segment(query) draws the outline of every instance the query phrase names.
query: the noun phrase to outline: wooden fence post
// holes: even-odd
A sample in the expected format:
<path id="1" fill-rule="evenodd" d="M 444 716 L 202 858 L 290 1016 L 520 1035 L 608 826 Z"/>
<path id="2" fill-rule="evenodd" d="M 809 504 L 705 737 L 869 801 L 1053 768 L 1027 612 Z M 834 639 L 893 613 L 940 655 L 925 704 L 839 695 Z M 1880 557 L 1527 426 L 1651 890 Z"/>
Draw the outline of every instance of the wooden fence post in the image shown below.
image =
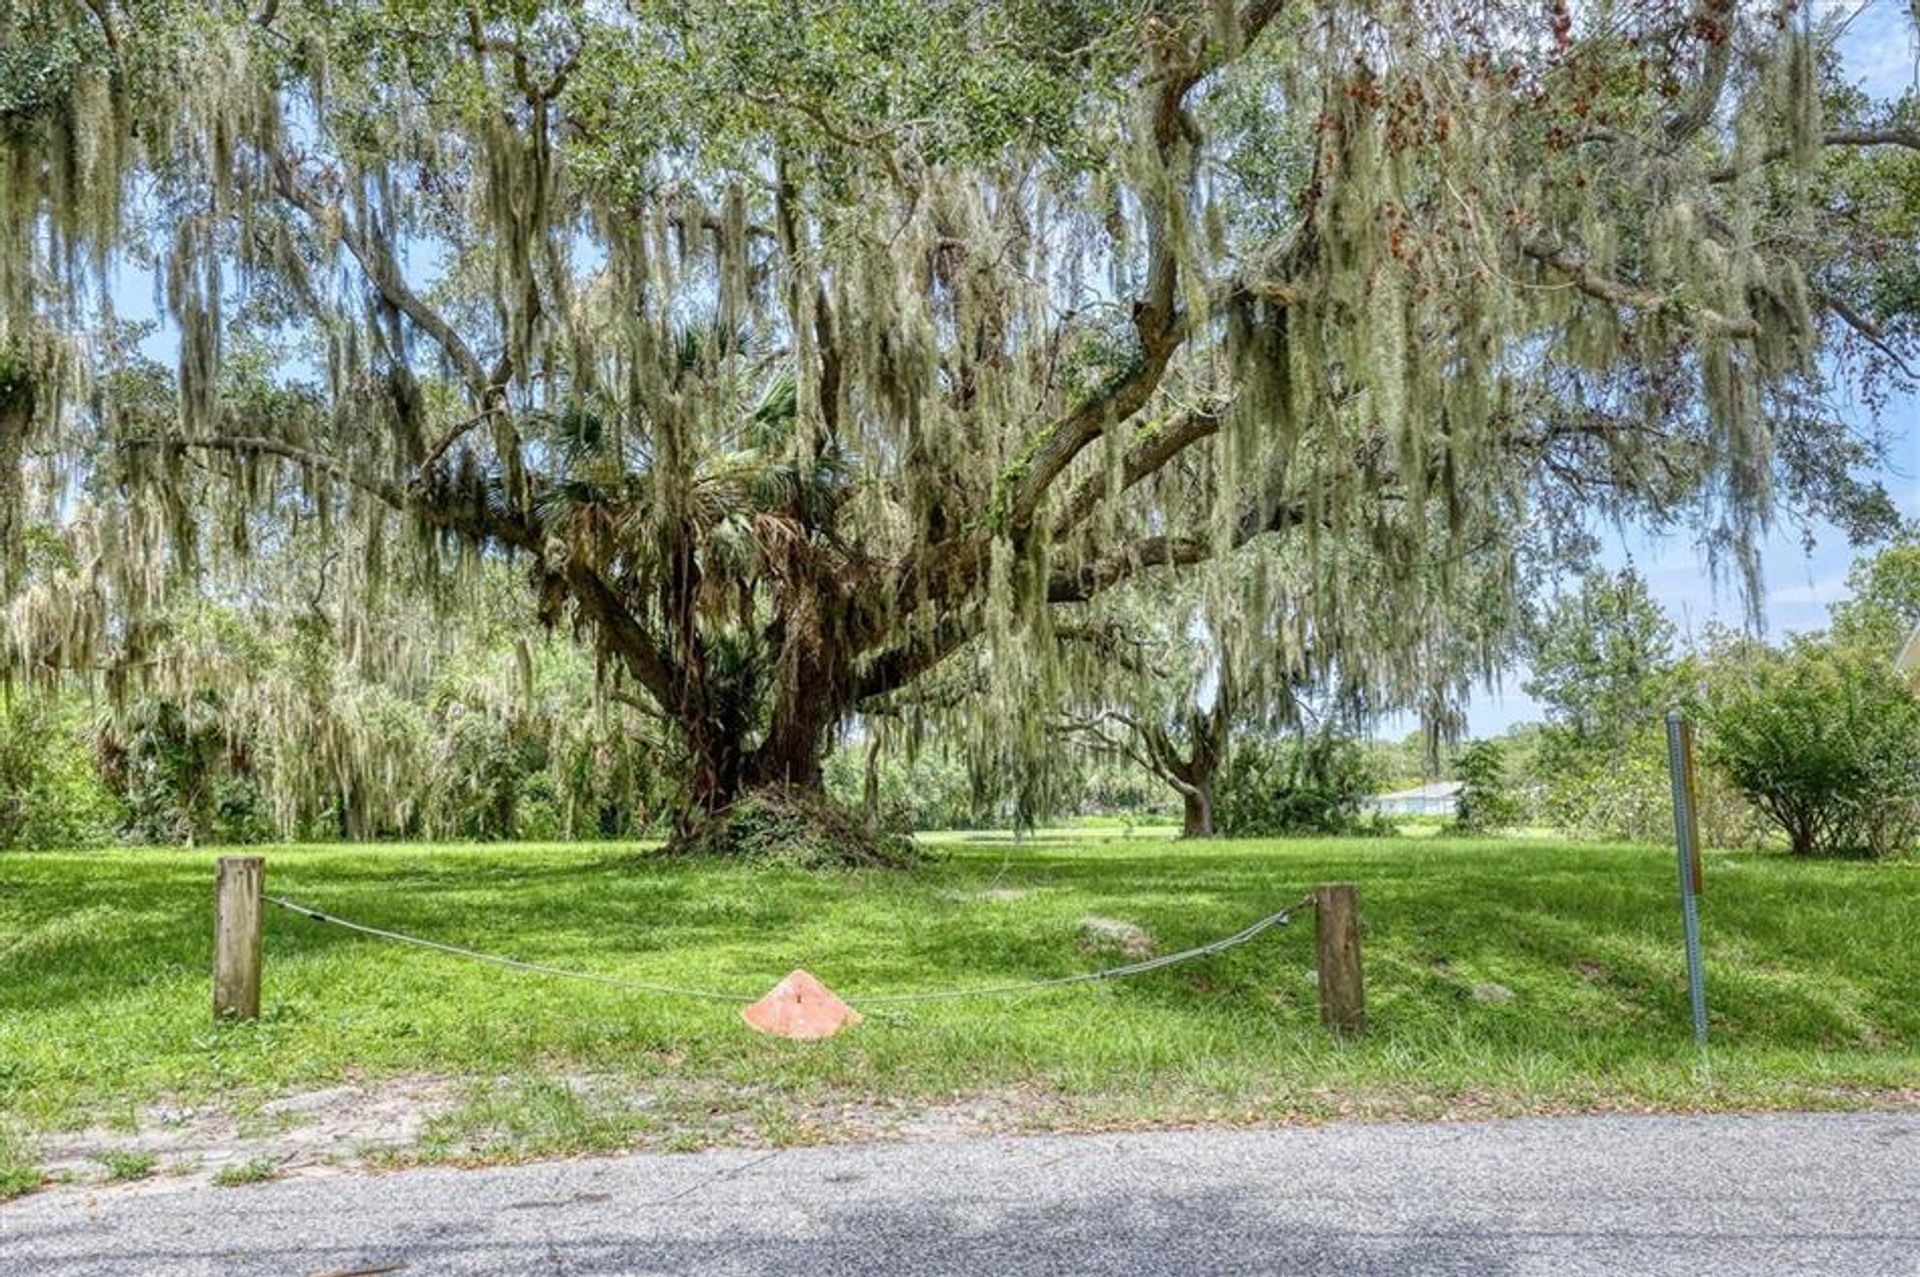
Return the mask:
<path id="1" fill-rule="evenodd" d="M 1365 1033 L 1365 1013 L 1356 889 L 1353 884 L 1328 884 L 1315 888 L 1317 964 L 1321 1020 L 1326 1027 L 1344 1035 L 1355 1036 Z"/>
<path id="2" fill-rule="evenodd" d="M 261 981 L 264 863 L 262 856 L 220 857 L 217 866 L 215 912 L 215 957 L 213 979 L 214 1016 L 216 1020 L 249 1020 L 259 1017 Z"/>

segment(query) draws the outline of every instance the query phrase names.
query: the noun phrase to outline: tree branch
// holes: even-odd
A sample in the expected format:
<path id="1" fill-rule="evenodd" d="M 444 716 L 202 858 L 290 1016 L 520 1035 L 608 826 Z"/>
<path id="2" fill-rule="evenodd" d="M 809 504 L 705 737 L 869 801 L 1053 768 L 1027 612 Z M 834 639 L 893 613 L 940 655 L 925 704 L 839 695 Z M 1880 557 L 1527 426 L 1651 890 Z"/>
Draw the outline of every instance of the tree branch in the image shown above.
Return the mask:
<path id="1" fill-rule="evenodd" d="M 1888 341 L 1883 330 L 1855 308 L 1841 296 L 1822 290 L 1817 295 L 1820 302 L 1860 336 L 1892 362 L 1909 378 L 1920 378 L 1920 375 Z"/>
<path id="2" fill-rule="evenodd" d="M 1691 18 L 1691 25 L 1706 43 L 1701 76 L 1684 106 L 1666 121 L 1665 132 L 1669 146 L 1678 147 L 1695 136 L 1710 123 L 1718 107 L 1731 65 L 1736 4 L 1735 0 L 1700 0 Z"/>
<path id="3" fill-rule="evenodd" d="M 1824 147 L 1868 148 L 1888 145 L 1920 152 L 1920 129 L 1893 128 L 1827 131 L 1819 143 Z M 1715 183 L 1731 182 L 1756 168 L 1773 164 L 1790 156 L 1792 147 L 1781 145 L 1769 149 L 1748 164 L 1743 165 L 1729 164 L 1713 170 L 1708 179 Z"/>
<path id="4" fill-rule="evenodd" d="M 1210 540 L 1203 536 L 1173 536 L 1157 535 L 1137 540 L 1124 549 L 1077 568 L 1054 573 L 1049 580 L 1047 598 L 1050 603 L 1084 602 L 1144 568 L 1193 564 L 1204 560 L 1212 550 Z"/>
<path id="5" fill-rule="evenodd" d="M 655 699 L 663 709 L 673 713 L 679 706 L 679 688 L 683 682 L 651 636 L 636 620 L 598 572 L 582 564 L 568 564 L 564 571 L 572 596 L 584 614 L 597 624 L 630 673 Z"/>
<path id="6" fill-rule="evenodd" d="M 260 436 L 219 436 L 181 437 L 150 436 L 119 440 L 119 446 L 129 448 L 150 448 L 178 453 L 200 450 L 242 455 L 251 453 L 275 456 L 330 475 L 377 498 L 394 509 L 404 510 L 408 505 L 406 494 L 397 484 L 365 475 L 340 460 L 300 446 Z"/>
<path id="7" fill-rule="evenodd" d="M 1048 602 L 1053 603 L 1083 602 L 1145 568 L 1188 565 L 1202 561 L 1214 552 L 1211 538 L 1203 533 L 1177 536 L 1158 535 L 1139 539 L 1129 546 L 1080 567 L 1054 573 L 1048 583 Z M 1258 506 L 1246 509 L 1234 529 L 1228 549 L 1237 549 L 1261 534 L 1286 530 L 1304 521 L 1308 512 L 1301 501 L 1282 502 L 1265 511 Z"/>
<path id="8" fill-rule="evenodd" d="M 273 184 L 282 197 L 298 208 L 323 232 L 334 231 L 384 298 L 404 314 L 438 345 L 466 382 L 477 403 L 488 404 L 504 377 L 490 376 L 477 355 L 446 318 L 430 306 L 407 285 L 391 255 L 378 250 L 346 216 L 340 206 L 327 203 L 297 181 L 291 162 L 282 155 L 272 160 Z"/>
<path id="9" fill-rule="evenodd" d="M 1672 310 L 1683 305 L 1680 299 L 1634 286 L 1596 272 L 1582 256 L 1558 244 L 1538 239 L 1525 242 L 1520 248 L 1524 255 L 1561 273 L 1581 292 L 1614 305 L 1655 312 Z M 1752 339 L 1759 334 L 1758 324 L 1752 319 L 1733 319 L 1705 306 L 1684 304 L 1686 310 L 1719 335 L 1739 339 Z"/>
<path id="10" fill-rule="evenodd" d="M 1185 327 L 1176 321 L 1145 351 L 1139 363 L 1119 376 L 1073 411 L 1051 425 L 1023 454 L 1023 461 L 1006 492 L 1005 511 L 1008 525 L 1017 538 L 1028 530 L 1047 492 L 1072 461 L 1110 428 L 1143 409 L 1160 383 Z"/>
<path id="11" fill-rule="evenodd" d="M 1166 772 L 1151 753 L 1143 753 L 1128 743 L 1107 734 L 1101 725 L 1108 720 L 1118 722 L 1130 735 L 1139 736 L 1137 725 L 1125 717 L 1112 710 L 1104 710 L 1093 718 L 1061 718 L 1058 729 L 1067 733 L 1080 733 L 1092 738 L 1099 747 L 1124 757 L 1151 775 L 1177 788 L 1182 784 L 1179 778 Z"/>
<path id="12" fill-rule="evenodd" d="M 1091 647 L 1119 667 L 1141 677 L 1161 677 L 1162 673 L 1140 657 L 1139 650 L 1144 645 L 1133 639 L 1116 621 L 1103 626 L 1082 625 L 1054 626 L 1051 631 L 1054 639 L 1072 643 L 1080 643 Z"/>
<path id="13" fill-rule="evenodd" d="M 429 448 L 419 467 L 419 472 L 424 476 L 445 455 L 460 438 L 502 409 L 495 403 L 447 428 Z"/>
<path id="14" fill-rule="evenodd" d="M 931 629 L 870 658 L 855 678 L 855 703 L 893 692 L 935 667 L 980 632 L 981 623 L 976 615 L 947 617 Z"/>
<path id="15" fill-rule="evenodd" d="M 1023 455 L 1024 467 L 1009 496 L 1006 509 L 1009 525 L 1017 537 L 1026 531 L 1051 485 L 1081 451 L 1100 437 L 1106 429 L 1142 409 L 1161 380 L 1173 352 L 1186 337 L 1186 321 L 1175 309 L 1177 256 L 1162 213 L 1150 217 L 1145 296 L 1134 303 L 1134 321 L 1143 346 L 1141 362 L 1102 392 L 1055 424 Z M 1171 163 L 1184 129 L 1185 96 L 1207 75 L 1235 59 L 1266 29 L 1286 0 L 1249 0 L 1238 12 L 1232 37 L 1227 43 L 1210 34 L 1196 50 L 1169 40 L 1159 55 L 1163 62 L 1153 82 L 1152 129 L 1163 163 Z M 1179 192 L 1167 191 L 1164 198 L 1178 198 Z"/>
<path id="16" fill-rule="evenodd" d="M 1184 413 L 1173 421 L 1143 434 L 1123 457 L 1118 490 L 1124 492 L 1162 469 L 1187 448 L 1217 433 L 1220 426 L 1220 414 L 1211 411 L 1195 410 Z M 1057 536 L 1085 521 L 1111 491 L 1100 476 L 1089 476 L 1075 487 L 1055 524 Z"/>

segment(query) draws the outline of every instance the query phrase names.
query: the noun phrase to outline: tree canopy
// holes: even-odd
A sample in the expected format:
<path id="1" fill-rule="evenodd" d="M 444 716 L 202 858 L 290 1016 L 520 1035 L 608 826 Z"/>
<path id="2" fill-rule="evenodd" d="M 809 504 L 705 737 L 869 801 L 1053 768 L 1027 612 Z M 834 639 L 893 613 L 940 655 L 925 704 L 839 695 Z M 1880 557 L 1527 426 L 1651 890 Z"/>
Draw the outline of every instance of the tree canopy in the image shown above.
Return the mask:
<path id="1" fill-rule="evenodd" d="M 141 668 L 151 613 L 218 563 L 243 564 L 277 528 L 322 528 L 366 629 L 402 593 L 504 557 L 523 570 L 541 619 L 582 636 L 609 686 L 661 714 L 685 763 L 689 820 L 764 784 L 819 785 L 823 753 L 846 720 L 971 648 L 990 677 L 966 709 L 1043 748 L 1047 715 L 1076 676 L 1054 633 L 1059 616 L 1145 574 L 1182 569 L 1205 579 L 1214 621 L 1262 617 L 1261 642 L 1334 655 L 1353 686 L 1404 689 L 1433 668 L 1428 646 L 1459 580 L 1522 589 L 1527 555 L 1578 556 L 1599 518 L 1688 527 L 1751 579 L 1757 532 L 1783 508 L 1877 535 L 1892 507 L 1860 473 L 1877 452 L 1829 406 L 1838 381 L 1875 395 L 1904 382 L 1916 339 L 1915 104 L 1865 101 L 1834 79 L 1829 30 L 1800 6 L 1695 0 L 1593 6 L 1255 0 L 747 0 L 743 3 L 533 0 L 7 0 L 0 11 L 0 526 L 15 581 L 30 528 L 53 527 L 73 566 L 16 594 L 4 633 L 14 669 Z M 111 301 L 117 276 L 150 268 L 179 348 L 171 370 L 147 362 Z M 1284 586 L 1229 562 L 1251 540 L 1285 539 L 1298 569 Z"/>
<path id="2" fill-rule="evenodd" d="M 1554 601 L 1534 626 L 1529 655 L 1530 676 L 1523 690 L 1543 703 L 1554 725 L 1576 738 L 1582 745 L 1617 749 L 1672 707 L 1675 627 L 1649 592 L 1644 578 L 1630 567 L 1611 575 L 1597 570 L 1584 576 L 1578 589 Z"/>

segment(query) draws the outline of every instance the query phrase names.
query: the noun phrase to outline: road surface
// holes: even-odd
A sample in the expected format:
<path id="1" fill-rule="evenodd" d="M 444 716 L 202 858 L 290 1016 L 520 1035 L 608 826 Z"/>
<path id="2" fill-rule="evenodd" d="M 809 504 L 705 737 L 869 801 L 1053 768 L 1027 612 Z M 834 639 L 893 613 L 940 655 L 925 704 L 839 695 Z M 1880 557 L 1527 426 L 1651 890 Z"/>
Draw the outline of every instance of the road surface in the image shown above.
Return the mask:
<path id="1" fill-rule="evenodd" d="M 1550 1274 L 1920 1275 L 1920 1114 L 1691 1118 L 1588 1118 L 1000 1139 L 594 1159 L 509 1168 L 336 1175 L 235 1188 L 52 1189 L 0 1207 L 0 1274 L 76 1274 L 890 1274 Z"/>

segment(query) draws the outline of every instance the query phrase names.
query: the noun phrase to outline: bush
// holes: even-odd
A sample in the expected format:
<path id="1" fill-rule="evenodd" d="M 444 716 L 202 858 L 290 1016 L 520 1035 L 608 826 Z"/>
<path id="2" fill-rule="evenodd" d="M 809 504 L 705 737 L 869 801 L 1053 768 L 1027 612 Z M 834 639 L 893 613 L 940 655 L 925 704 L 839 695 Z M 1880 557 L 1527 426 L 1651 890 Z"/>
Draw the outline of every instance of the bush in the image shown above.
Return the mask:
<path id="1" fill-rule="evenodd" d="M 20 696 L 0 708 L 0 848 L 43 848 L 99 845 L 112 840 L 125 814 L 95 770 L 91 746 L 77 708 Z"/>
<path id="2" fill-rule="evenodd" d="M 1366 750 L 1352 739 L 1324 734 L 1285 742 L 1256 737 L 1238 741 L 1215 782 L 1215 831 L 1222 837 L 1330 835 L 1373 831 L 1361 814 L 1378 783 Z"/>
<path id="3" fill-rule="evenodd" d="M 1920 832 L 1920 702 L 1904 679 L 1877 655 L 1803 639 L 1783 651 L 1748 648 L 1717 670 L 1707 700 L 1705 756 L 1785 833 L 1792 851 L 1799 855 L 1883 855 L 1909 849 Z"/>
<path id="4" fill-rule="evenodd" d="M 770 786 L 749 790 L 728 807 L 701 821 L 694 829 L 670 841 L 660 854 L 725 859 L 760 865 L 804 869 L 901 867 L 915 863 L 919 854 L 905 830 L 896 826 L 870 827 L 859 814 L 810 789 L 796 786 Z"/>
<path id="5" fill-rule="evenodd" d="M 1583 742 L 1551 729 L 1537 769 L 1545 789 L 1543 818 L 1550 824 L 1574 836 L 1641 842 L 1670 843 L 1673 837 L 1671 781 L 1664 722 L 1645 728 L 1620 747 Z M 1716 848 L 1758 848 L 1768 839 L 1771 826 L 1745 796 L 1714 768 L 1705 767 L 1697 775 L 1697 812 L 1703 844 Z"/>
<path id="6" fill-rule="evenodd" d="M 184 699 L 148 698 L 135 702 L 123 719 L 102 732 L 99 743 L 99 774 L 125 805 L 125 835 L 135 842 L 233 844 L 265 841 L 274 835 L 248 743 L 229 736 L 219 695 L 203 692 Z"/>

